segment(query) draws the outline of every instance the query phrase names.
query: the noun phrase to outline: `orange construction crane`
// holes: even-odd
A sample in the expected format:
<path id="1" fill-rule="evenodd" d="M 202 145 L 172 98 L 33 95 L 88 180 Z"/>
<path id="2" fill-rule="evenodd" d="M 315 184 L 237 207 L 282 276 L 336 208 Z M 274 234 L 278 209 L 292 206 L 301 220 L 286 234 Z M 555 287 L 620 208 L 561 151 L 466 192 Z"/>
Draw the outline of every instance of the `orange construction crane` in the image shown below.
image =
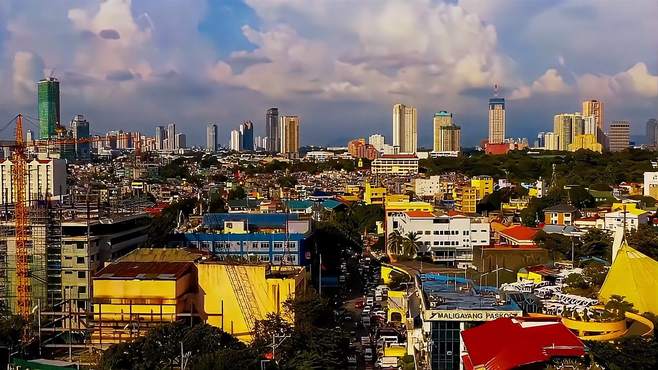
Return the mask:
<path id="1" fill-rule="evenodd" d="M 27 225 L 28 223 L 28 206 L 26 203 L 26 164 L 25 143 L 23 138 L 22 115 L 18 114 L 16 121 L 16 126 L 15 137 L 16 143 L 13 154 L 12 162 L 12 178 L 15 195 L 14 207 L 15 209 L 15 233 L 16 255 L 17 296 L 18 314 L 24 318 L 28 318 L 30 311 L 29 286 L 30 286 L 29 276 L 28 255 L 27 247 L 28 237 Z"/>

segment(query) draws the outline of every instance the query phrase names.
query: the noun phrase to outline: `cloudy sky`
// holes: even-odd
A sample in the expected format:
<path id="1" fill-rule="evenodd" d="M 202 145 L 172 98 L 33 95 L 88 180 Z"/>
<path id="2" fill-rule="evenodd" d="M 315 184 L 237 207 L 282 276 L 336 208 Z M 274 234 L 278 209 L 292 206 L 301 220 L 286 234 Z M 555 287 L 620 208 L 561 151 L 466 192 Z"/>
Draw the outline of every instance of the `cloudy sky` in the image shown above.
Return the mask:
<path id="1" fill-rule="evenodd" d="M 253 120 L 257 136 L 264 133 L 264 110 L 277 105 L 283 113 L 302 116 L 302 144 L 343 145 L 347 139 L 377 132 L 391 137 L 391 105 L 399 102 L 419 107 L 419 143 L 431 143 L 431 115 L 438 110 L 450 110 L 463 129 L 464 145 L 473 145 L 486 135 L 486 101 L 495 82 L 501 85 L 508 100 L 507 136 L 534 137 L 539 130 L 550 130 L 554 113 L 578 111 L 583 98 L 598 98 L 606 103 L 606 120 L 631 119 L 634 133 L 643 133 L 645 120 L 658 114 L 658 1 L 654 0 L 451 0 L 67 0 L 1 0 L 0 13 L 0 121 L 6 122 L 19 111 L 36 116 L 36 80 L 53 73 L 62 83 L 62 120 L 68 122 L 75 113 L 86 114 L 95 133 L 113 129 L 138 130 L 152 135 L 154 125 L 175 121 L 193 144 L 202 144 L 206 122 L 218 122 L 223 141 L 228 141 L 228 132 L 244 120 Z"/>

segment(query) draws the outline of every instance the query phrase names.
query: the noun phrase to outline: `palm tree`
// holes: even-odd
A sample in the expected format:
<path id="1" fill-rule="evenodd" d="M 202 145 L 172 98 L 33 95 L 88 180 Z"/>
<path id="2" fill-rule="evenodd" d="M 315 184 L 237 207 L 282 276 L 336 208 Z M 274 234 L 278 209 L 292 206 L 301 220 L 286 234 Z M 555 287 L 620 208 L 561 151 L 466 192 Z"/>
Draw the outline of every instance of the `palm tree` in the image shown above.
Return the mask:
<path id="1" fill-rule="evenodd" d="M 409 257 L 413 257 L 413 255 L 418 253 L 420 244 L 419 237 L 419 233 L 413 232 L 409 232 L 405 237 L 403 243 L 404 255 Z"/>
<path id="2" fill-rule="evenodd" d="M 387 247 L 389 254 L 400 254 L 400 251 L 404 241 L 404 237 L 400 234 L 399 230 L 395 230 L 389 234 L 388 237 L 387 243 Z"/>

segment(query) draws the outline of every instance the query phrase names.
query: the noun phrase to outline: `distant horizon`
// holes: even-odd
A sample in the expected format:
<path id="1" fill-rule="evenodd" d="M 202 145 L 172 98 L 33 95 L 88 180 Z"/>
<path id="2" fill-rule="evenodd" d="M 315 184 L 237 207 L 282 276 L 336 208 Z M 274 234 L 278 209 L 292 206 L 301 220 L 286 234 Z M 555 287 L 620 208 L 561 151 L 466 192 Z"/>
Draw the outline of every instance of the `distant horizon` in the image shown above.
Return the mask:
<path id="1" fill-rule="evenodd" d="M 88 118 L 93 133 L 112 130 L 139 131 L 152 137 L 156 125 L 175 122 L 191 145 L 204 145 L 206 123 L 218 124 L 218 143 L 228 143 L 229 132 L 247 119 L 254 123 L 254 136 L 264 136 L 266 109 L 277 106 L 282 114 L 300 115 L 301 144 L 345 145 L 349 139 L 380 133 L 391 140 L 391 107 L 398 102 L 418 108 L 418 145 L 429 146 L 432 141 L 432 115 L 442 109 L 454 114 L 455 123 L 462 128 L 462 146 L 474 146 L 487 136 L 487 102 L 496 84 L 507 103 L 506 137 L 526 137 L 531 144 L 539 131 L 551 131 L 554 114 L 580 112 L 582 99 L 598 99 L 605 103 L 605 121 L 630 120 L 632 135 L 640 136 L 648 119 L 658 117 L 658 58 L 653 35 L 658 35 L 658 4 L 653 0 L 638 0 L 628 4 L 601 0 L 530 2 L 459 0 L 326 2 L 312 5 L 294 0 L 226 0 L 221 2 L 194 0 L 162 6 L 160 1 L 107 0 L 72 3 L 51 2 L 47 13 L 39 1 L 10 0 L 0 10 L 0 79 L 8 89 L 0 97 L 0 119 L 8 120 L 21 111 L 36 117 L 36 84 L 41 78 L 55 76 L 61 83 L 61 125 L 65 125 L 78 113 Z M 606 45 L 624 45 L 623 53 L 611 53 Z"/>

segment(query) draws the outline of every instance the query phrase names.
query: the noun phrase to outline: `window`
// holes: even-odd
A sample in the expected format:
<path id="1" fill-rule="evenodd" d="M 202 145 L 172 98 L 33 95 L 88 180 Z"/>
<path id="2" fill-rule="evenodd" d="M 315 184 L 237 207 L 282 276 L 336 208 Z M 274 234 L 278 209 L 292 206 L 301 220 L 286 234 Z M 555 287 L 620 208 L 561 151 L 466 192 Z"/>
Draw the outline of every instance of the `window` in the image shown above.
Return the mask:
<path id="1" fill-rule="evenodd" d="M 260 261 L 265 262 L 269 262 L 270 260 L 270 256 L 268 255 L 260 255 L 259 258 Z"/>
<path id="2" fill-rule="evenodd" d="M 80 286 L 76 287 L 78 288 L 78 293 L 81 294 L 85 294 L 87 293 L 86 288 L 85 286 Z"/>
<path id="3" fill-rule="evenodd" d="M 288 242 L 287 245 L 288 245 L 288 249 L 293 250 L 295 250 L 297 247 L 297 242 Z"/>
<path id="4" fill-rule="evenodd" d="M 83 242 L 79 242 L 77 243 L 76 244 L 76 249 L 84 249 L 85 247 L 85 243 Z"/>
<path id="5" fill-rule="evenodd" d="M 272 257 L 273 262 L 276 263 L 280 263 L 282 259 L 282 255 L 278 254 L 274 254 Z"/>
<path id="6" fill-rule="evenodd" d="M 85 258 L 83 257 L 77 257 L 76 259 L 76 263 L 79 264 L 84 264 L 85 262 Z"/>
<path id="7" fill-rule="evenodd" d="M 431 233 L 431 231 L 427 230 L 426 232 L 425 230 L 425 235 L 430 235 Z"/>
<path id="8" fill-rule="evenodd" d="M 269 242 L 261 242 L 260 244 L 260 248 L 263 249 L 269 249 L 270 247 L 270 246 Z M 268 258 L 269 260 L 269 257 Z"/>
<path id="9" fill-rule="evenodd" d="M 77 274 L 78 278 L 85 278 L 86 276 L 86 272 L 84 271 L 78 271 Z"/>
<path id="10" fill-rule="evenodd" d="M 283 249 L 283 242 L 274 242 L 274 249 Z"/>

